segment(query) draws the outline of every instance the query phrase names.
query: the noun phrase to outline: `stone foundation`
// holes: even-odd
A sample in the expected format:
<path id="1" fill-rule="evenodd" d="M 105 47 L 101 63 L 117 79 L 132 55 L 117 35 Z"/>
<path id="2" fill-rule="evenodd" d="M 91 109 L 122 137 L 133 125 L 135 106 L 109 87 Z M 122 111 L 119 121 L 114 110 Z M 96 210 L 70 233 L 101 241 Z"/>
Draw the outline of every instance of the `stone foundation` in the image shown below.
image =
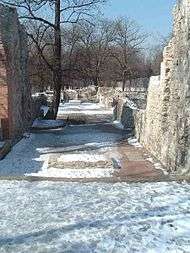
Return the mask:
<path id="1" fill-rule="evenodd" d="M 30 87 L 28 77 L 27 62 L 28 64 L 27 37 L 23 27 L 21 26 L 19 22 L 17 13 L 15 9 L 7 7 L 0 5 L 0 119 L 1 137 L 5 139 L 9 138 L 14 139 L 20 136 L 27 128 L 30 124 L 31 118 L 31 100 Z"/>

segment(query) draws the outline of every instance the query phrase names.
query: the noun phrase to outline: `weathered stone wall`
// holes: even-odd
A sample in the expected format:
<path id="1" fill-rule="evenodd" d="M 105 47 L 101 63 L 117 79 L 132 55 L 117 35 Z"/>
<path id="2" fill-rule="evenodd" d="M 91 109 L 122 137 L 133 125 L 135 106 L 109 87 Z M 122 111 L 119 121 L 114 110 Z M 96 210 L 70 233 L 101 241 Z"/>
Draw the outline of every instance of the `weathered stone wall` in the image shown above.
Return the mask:
<path id="1" fill-rule="evenodd" d="M 98 91 L 97 96 L 100 103 L 104 105 L 106 108 L 114 107 L 114 121 L 117 121 L 121 123 L 124 129 L 129 129 L 127 130 L 133 131 L 135 126 L 134 123 L 134 110 L 135 110 L 142 105 L 146 104 L 146 90 L 136 89 L 128 91 L 123 92 L 119 89 L 112 88 L 108 87 L 102 87 L 98 89 Z"/>
<path id="2" fill-rule="evenodd" d="M 31 107 L 31 100 L 30 87 L 28 79 L 28 75 L 27 64 L 28 60 L 27 41 L 27 37 L 23 27 L 21 26 L 19 22 L 17 13 L 15 9 L 7 7 L 0 5 L 0 101 L 1 105 L 0 114 L 0 119 L 4 138 L 11 138 L 13 139 L 21 135 L 29 125 L 31 117 L 30 115 Z"/>
<path id="3" fill-rule="evenodd" d="M 125 92 L 121 91 L 122 90 L 118 88 L 104 87 L 100 87 L 98 90 L 97 94 L 97 98 L 99 102 L 103 104 L 107 107 L 111 107 L 112 105 L 113 100 L 118 100 L 120 104 L 124 102 L 125 103 L 126 98 L 131 101 L 132 101 L 140 108 L 144 108 L 146 107 L 147 93 L 147 89 L 142 87 L 138 87 L 130 89 L 126 89 L 126 91 Z"/>
<path id="4" fill-rule="evenodd" d="M 147 107 L 145 111 L 137 111 L 135 114 L 136 129 L 137 135 L 141 143 L 164 164 L 169 171 L 187 172 L 190 171 L 190 0 L 180 0 L 174 10 L 174 23 L 173 36 L 168 45 L 165 49 L 163 54 L 164 58 L 161 68 L 161 73 L 160 77 L 155 77 L 151 78 L 149 87 L 147 103 Z"/>

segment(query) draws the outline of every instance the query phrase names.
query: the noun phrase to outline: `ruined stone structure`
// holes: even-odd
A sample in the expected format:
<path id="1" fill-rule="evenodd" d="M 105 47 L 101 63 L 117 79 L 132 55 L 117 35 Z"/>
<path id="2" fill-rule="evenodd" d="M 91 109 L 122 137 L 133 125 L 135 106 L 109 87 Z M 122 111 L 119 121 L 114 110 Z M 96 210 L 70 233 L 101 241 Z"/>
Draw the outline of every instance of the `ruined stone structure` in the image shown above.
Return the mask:
<path id="1" fill-rule="evenodd" d="M 24 29 L 19 22 L 17 13 L 15 9 L 7 7 L 0 5 L 0 130 L 0 138 L 8 139 L 6 138 L 14 139 L 19 136 L 23 133 L 30 123 L 31 118 L 30 114 L 31 110 L 31 102 L 30 87 L 28 79 L 27 66 L 28 57 L 27 44 L 27 38 Z"/>
<path id="2" fill-rule="evenodd" d="M 99 87 L 97 95 L 98 101 L 102 104 L 107 108 L 114 107 L 114 113 L 113 118 L 115 121 L 119 121 L 126 130 L 133 131 L 135 126 L 134 123 L 134 111 L 138 108 L 145 108 L 147 96 L 147 89 L 142 88 L 138 87 L 133 89 L 134 90 L 127 90 L 123 92 L 119 89 L 117 89 L 109 87 Z"/>
<path id="3" fill-rule="evenodd" d="M 168 45 L 165 49 L 163 54 L 164 58 L 161 67 L 161 75 L 158 77 L 152 77 L 150 80 L 146 110 L 140 110 L 135 113 L 136 133 L 141 143 L 164 164 L 169 171 L 187 172 L 190 171 L 190 0 L 180 0 L 177 4 L 174 10 L 174 24 L 173 35 Z"/>
<path id="4" fill-rule="evenodd" d="M 117 101 L 117 106 L 115 112 L 115 119 L 120 121 L 125 128 L 135 128 L 135 133 L 138 139 L 144 146 L 150 152 L 161 161 L 168 171 L 176 171 L 179 173 L 190 173 L 190 0 L 179 0 L 174 9 L 174 22 L 173 35 L 170 41 L 163 51 L 163 61 L 161 65 L 161 75 L 151 77 L 149 83 L 147 102 L 145 95 L 143 100 L 138 94 L 129 94 L 117 91 L 99 89 L 99 101 L 110 107 L 114 97 Z M 130 104 L 130 100 L 136 102 L 137 108 Z M 145 108 L 142 107 L 144 102 Z M 133 111 L 131 114 L 131 108 Z"/>

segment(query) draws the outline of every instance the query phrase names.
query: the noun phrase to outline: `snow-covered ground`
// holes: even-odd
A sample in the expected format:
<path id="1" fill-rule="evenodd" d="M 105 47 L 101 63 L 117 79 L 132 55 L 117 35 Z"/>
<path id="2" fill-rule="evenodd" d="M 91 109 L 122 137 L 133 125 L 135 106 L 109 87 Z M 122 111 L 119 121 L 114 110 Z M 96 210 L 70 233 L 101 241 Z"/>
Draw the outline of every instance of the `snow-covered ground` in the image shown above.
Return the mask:
<path id="1" fill-rule="evenodd" d="M 77 151 L 81 149 L 96 148 L 107 146 L 108 142 L 114 143 L 119 139 L 123 138 L 122 132 L 108 132 L 100 127 L 100 128 L 96 125 L 86 126 L 67 127 L 67 129 L 51 130 L 47 132 L 32 134 L 24 134 L 25 138 L 15 145 L 12 150 L 3 161 L 0 161 L 0 176 L 15 176 L 32 175 L 62 177 L 71 177 L 71 171 L 60 171 L 55 168 L 51 172 L 47 171 L 49 158 L 52 153 L 59 153 L 71 151 L 71 155 L 73 156 L 73 151 Z M 70 115 L 78 111 L 79 114 L 86 115 L 102 115 L 103 119 L 107 115 L 112 115 L 112 110 L 106 110 L 102 105 L 93 103 L 82 103 L 78 100 L 74 100 L 60 105 L 58 114 L 63 113 Z M 38 119 L 33 123 L 33 128 L 43 129 L 63 127 L 64 123 L 62 119 L 54 121 L 55 120 L 42 120 Z M 102 171 L 98 170 L 94 170 L 94 175 L 92 170 L 81 173 L 73 171 L 73 177 L 98 177 L 110 175 L 113 173 L 112 168 L 106 171 Z M 48 108 L 42 107 L 43 111 L 46 112 Z"/>
<path id="2" fill-rule="evenodd" d="M 109 123 L 89 124 L 77 126 L 67 125 L 65 128 L 53 129 L 30 134 L 25 134 L 23 139 L 13 147 L 12 151 L 8 154 L 4 160 L 0 161 L 0 176 L 29 176 L 65 178 L 102 178 L 113 177 L 114 173 L 119 167 L 120 162 L 126 154 L 120 154 L 117 149 L 120 145 L 120 141 L 125 141 L 128 134 L 120 126 L 120 122 L 115 122 L 115 124 Z M 107 111 L 101 104 L 85 103 L 81 103 L 78 99 L 65 104 L 61 104 L 59 110 L 70 113 L 75 110 L 83 114 L 90 115 L 94 113 L 99 113 L 102 117 L 103 123 L 106 116 L 103 114 L 104 110 L 109 114 L 109 110 Z M 34 122 L 33 127 L 40 129 L 45 129 L 63 126 L 64 122 L 62 119 L 54 121 L 55 120 L 41 120 L 39 119 Z M 132 138 L 127 141 L 134 148 L 143 148 L 136 140 Z M 147 157 L 159 170 L 161 166 L 153 161 L 151 157 Z M 112 127 L 116 125 L 120 127 Z"/>
<path id="3" fill-rule="evenodd" d="M 68 253 L 112 253 L 190 253 L 190 185 L 185 183 L 181 184 L 173 183 L 162 183 L 128 184 L 124 183 L 112 184 L 92 183 L 88 184 L 70 183 L 37 182 L 31 183 L 23 181 L 22 182 L 10 181 L 0 181 L 0 253 Z"/>
<path id="4" fill-rule="evenodd" d="M 71 177 L 71 173 L 67 171 L 64 172 L 52 170 L 52 174 L 48 170 L 47 172 L 49 158 L 53 154 L 59 153 L 63 155 L 67 152 L 67 159 L 69 154 L 78 159 L 79 163 L 81 159 L 80 156 L 87 157 L 82 155 L 86 153 L 88 154 L 89 150 L 94 150 L 106 147 L 109 147 L 125 137 L 121 131 L 110 129 L 109 125 L 103 125 L 92 125 L 70 126 L 64 129 L 52 130 L 39 133 L 33 133 L 27 136 L 14 146 L 11 152 L 6 157 L 4 160 L 0 161 L 0 176 L 20 176 L 29 175 L 48 176 L 65 177 Z M 106 171 L 94 170 L 94 174 L 92 170 L 88 172 L 80 175 L 80 177 L 104 177 L 113 173 L 112 168 Z M 97 159 L 101 160 L 102 156 L 98 154 L 98 158 L 95 153 L 89 158 L 92 160 Z M 77 172 L 73 171 L 73 178 L 80 174 Z M 83 154 L 77 155 L 78 151 L 83 151 Z M 76 169 L 80 169 L 78 165 Z"/>
<path id="5" fill-rule="evenodd" d="M 61 104 L 60 104 L 58 112 L 58 117 L 60 117 L 63 115 L 69 115 L 76 114 L 74 115 L 80 114 L 78 115 L 83 114 L 88 116 L 93 115 L 112 115 L 113 113 L 113 109 L 105 109 L 105 107 L 104 106 L 100 104 L 90 103 L 81 103 L 80 100 L 74 100 L 67 103 Z"/>

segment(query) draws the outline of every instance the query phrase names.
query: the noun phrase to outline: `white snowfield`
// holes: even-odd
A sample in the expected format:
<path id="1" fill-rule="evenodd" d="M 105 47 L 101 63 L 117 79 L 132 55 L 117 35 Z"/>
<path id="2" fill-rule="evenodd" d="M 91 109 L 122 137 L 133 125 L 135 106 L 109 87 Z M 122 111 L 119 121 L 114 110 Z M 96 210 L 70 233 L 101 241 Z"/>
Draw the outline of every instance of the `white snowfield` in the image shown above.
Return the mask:
<path id="1" fill-rule="evenodd" d="M 92 183 L 87 184 L 77 183 L 30 182 L 1 181 L 0 186 L 0 252 L 3 253 L 69 253 L 134 253 L 190 253 L 190 185 L 185 183 L 181 184 L 175 183 L 162 183 L 130 184 L 122 183 L 114 184 Z"/>

